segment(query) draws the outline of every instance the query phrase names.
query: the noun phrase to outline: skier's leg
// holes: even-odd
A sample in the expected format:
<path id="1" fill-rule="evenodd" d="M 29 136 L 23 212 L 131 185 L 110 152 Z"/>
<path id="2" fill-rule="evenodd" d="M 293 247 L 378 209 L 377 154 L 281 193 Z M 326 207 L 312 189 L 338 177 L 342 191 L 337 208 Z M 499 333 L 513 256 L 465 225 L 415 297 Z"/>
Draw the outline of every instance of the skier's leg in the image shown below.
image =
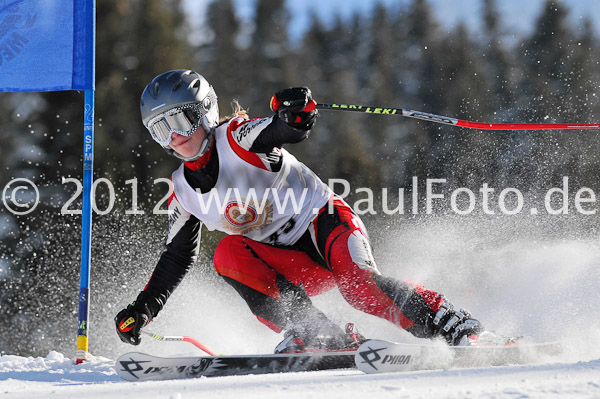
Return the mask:
<path id="1" fill-rule="evenodd" d="M 337 198 L 333 204 L 333 212 L 329 212 L 327 206 L 323 209 L 313 226 L 313 237 L 320 251 L 326 260 L 337 282 L 340 292 L 349 304 L 362 311 L 388 320 L 418 337 L 431 337 L 442 335 L 453 345 L 459 344 L 463 336 L 477 333 L 482 326 L 465 311 L 455 311 L 449 303 L 439 294 L 420 285 L 383 276 L 378 270 L 371 251 L 371 247 L 364 225 L 347 204 Z"/>
<path id="2" fill-rule="evenodd" d="M 294 328 L 315 329 L 314 334 L 323 333 L 331 330 L 336 333 L 340 332 L 341 328 L 332 323 L 321 311 L 314 307 L 309 297 L 326 291 L 334 287 L 335 283 L 331 272 L 319 265 L 304 252 L 290 249 L 284 249 L 260 243 L 238 235 L 230 235 L 221 240 L 215 252 L 214 261 L 216 270 L 245 300 L 253 313 L 261 322 L 277 332 Z"/>

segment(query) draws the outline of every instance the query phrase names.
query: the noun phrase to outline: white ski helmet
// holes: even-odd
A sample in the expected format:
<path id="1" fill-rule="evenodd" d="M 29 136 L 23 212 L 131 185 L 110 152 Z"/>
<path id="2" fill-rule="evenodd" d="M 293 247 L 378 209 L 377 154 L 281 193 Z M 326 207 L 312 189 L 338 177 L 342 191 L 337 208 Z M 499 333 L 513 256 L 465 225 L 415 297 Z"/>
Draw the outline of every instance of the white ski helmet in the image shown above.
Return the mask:
<path id="1" fill-rule="evenodd" d="M 200 158 L 210 147 L 214 138 L 214 130 L 218 124 L 219 116 L 217 97 L 212 87 L 204 77 L 194 71 L 181 69 L 164 72 L 153 79 L 146 87 L 141 96 L 140 107 L 143 124 L 149 131 L 153 139 L 158 143 L 169 153 L 185 161 L 191 161 Z M 193 134 L 200 125 L 208 135 L 197 154 L 190 158 L 186 158 L 179 154 L 169 147 L 172 132 L 187 136 Z"/>

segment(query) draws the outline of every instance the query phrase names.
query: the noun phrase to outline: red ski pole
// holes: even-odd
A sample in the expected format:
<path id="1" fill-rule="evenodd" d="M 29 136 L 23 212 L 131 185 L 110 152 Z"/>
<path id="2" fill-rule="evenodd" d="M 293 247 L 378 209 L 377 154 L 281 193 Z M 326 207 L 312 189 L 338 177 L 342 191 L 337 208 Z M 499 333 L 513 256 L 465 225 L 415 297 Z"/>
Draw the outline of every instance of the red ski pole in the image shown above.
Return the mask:
<path id="1" fill-rule="evenodd" d="M 547 130 L 570 129 L 600 129 L 600 124 L 555 123 L 496 123 L 474 122 L 411 110 L 398 108 L 366 106 L 360 105 L 334 104 L 317 104 L 316 108 L 324 110 L 360 112 L 361 113 L 385 115 L 396 115 L 448 125 L 457 126 L 468 128 L 486 130 Z"/>
<path id="2" fill-rule="evenodd" d="M 201 343 L 193 338 L 186 336 L 163 336 L 146 331 L 141 330 L 141 334 L 142 333 L 151 337 L 156 340 L 161 341 L 182 341 L 190 343 L 194 345 L 206 353 L 211 356 L 217 356 L 217 355 Z"/>

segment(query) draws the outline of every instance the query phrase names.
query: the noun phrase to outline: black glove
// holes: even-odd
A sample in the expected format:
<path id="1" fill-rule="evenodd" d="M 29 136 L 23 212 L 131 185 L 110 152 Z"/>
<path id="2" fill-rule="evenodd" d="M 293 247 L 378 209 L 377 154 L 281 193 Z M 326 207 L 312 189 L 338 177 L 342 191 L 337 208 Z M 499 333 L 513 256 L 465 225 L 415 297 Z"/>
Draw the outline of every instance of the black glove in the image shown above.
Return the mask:
<path id="1" fill-rule="evenodd" d="M 271 98 L 271 109 L 277 113 L 278 117 L 284 121 L 289 125 L 297 129 L 307 131 L 312 128 L 318 115 L 318 111 L 316 108 L 316 101 L 313 100 L 310 89 L 306 87 L 291 87 L 278 92 Z"/>
<path id="2" fill-rule="evenodd" d="M 115 318 L 116 329 L 120 339 L 124 342 L 134 345 L 138 345 L 141 341 L 140 332 L 141 328 L 145 327 L 158 313 L 162 308 L 162 302 L 151 293 L 146 291 L 142 291 L 135 301 L 119 312 Z"/>

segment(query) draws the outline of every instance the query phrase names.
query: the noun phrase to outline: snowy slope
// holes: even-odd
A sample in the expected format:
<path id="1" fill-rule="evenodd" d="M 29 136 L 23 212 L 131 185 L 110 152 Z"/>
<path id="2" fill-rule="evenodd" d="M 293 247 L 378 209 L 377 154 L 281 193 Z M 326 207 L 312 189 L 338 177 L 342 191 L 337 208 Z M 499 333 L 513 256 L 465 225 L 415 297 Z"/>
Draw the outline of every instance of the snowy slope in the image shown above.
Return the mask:
<path id="1" fill-rule="evenodd" d="M 74 354 L 52 352 L 44 358 L 0 356 L 0 399 L 73 398 L 99 399 L 118 398 L 168 399 L 205 398 L 233 399 L 260 398 L 372 398 L 600 398 L 600 290 L 600 246 L 595 219 L 587 227 L 578 221 L 572 224 L 555 219 L 549 221 L 514 219 L 479 220 L 464 218 L 434 219 L 412 223 L 403 221 L 401 226 L 385 223 L 386 228 L 370 230 L 380 271 L 388 275 L 422 283 L 445 294 L 457 305 L 468 309 L 489 328 L 511 335 L 524 334 L 538 341 L 559 341 L 565 346 L 564 354 L 548 363 L 481 369 L 446 370 L 379 375 L 364 375 L 357 371 L 334 371 L 255 376 L 225 377 L 198 380 L 131 383 L 121 381 L 114 371 L 114 358 L 133 349 L 117 339 L 114 329 L 113 315 L 131 300 L 129 292 L 123 293 L 119 281 L 112 287 L 103 287 L 104 297 L 113 301 L 103 308 L 92 308 L 91 351 L 98 358 L 82 366 L 74 366 L 68 358 Z M 195 272 L 186 278 L 149 329 L 164 335 L 192 335 L 218 353 L 236 354 L 269 353 L 281 338 L 256 321 L 237 294 L 213 275 Z M 352 309 L 336 290 L 313 299 L 314 303 L 340 324 L 352 320 L 366 336 L 415 343 L 415 338 L 383 321 Z M 145 338 L 136 350 L 161 355 L 180 355 L 201 354 L 188 344 L 156 342 Z"/>
<path id="2" fill-rule="evenodd" d="M 358 371 L 349 370 L 232 377 L 204 378 L 195 380 L 130 383 L 120 381 L 113 369 L 114 362 L 104 358 L 96 359 L 82 366 L 75 366 L 60 354 L 52 351 L 46 358 L 27 358 L 12 356 L 0 357 L 0 395 L 1 399 L 68 398 L 106 399 L 119 397 L 153 399 L 216 398 L 222 399 L 257 398 L 328 398 L 355 398 L 367 396 L 371 398 L 532 398 L 600 398 L 600 360 L 583 362 L 473 369 L 448 370 L 374 375 L 365 375 Z"/>

